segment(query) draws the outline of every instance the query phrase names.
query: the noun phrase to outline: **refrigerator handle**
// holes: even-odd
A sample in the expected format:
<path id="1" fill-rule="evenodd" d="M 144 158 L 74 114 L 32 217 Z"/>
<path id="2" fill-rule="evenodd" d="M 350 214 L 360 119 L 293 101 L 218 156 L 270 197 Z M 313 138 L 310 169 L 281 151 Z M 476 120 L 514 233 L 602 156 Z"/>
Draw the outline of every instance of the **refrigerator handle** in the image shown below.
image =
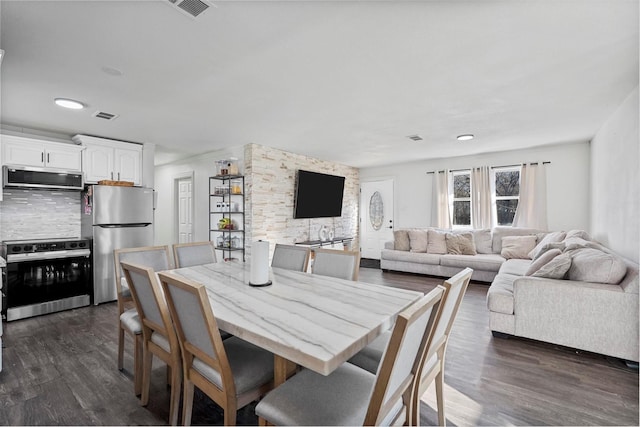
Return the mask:
<path id="1" fill-rule="evenodd" d="M 141 227 L 145 227 L 151 225 L 151 223 L 134 223 L 130 224 L 104 224 L 98 225 L 99 227 L 104 228 L 126 228 Z"/>

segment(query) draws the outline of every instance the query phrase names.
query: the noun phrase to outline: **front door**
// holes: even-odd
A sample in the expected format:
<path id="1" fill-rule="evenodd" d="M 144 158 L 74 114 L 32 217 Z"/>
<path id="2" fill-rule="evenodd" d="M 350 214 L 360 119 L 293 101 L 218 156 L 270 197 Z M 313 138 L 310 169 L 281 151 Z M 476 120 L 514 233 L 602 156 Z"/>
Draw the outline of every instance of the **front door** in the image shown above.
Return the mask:
<path id="1" fill-rule="evenodd" d="M 393 239 L 393 208 L 394 204 L 393 197 L 393 179 L 361 183 L 360 208 L 361 214 L 360 218 L 361 242 L 361 258 L 380 259 L 381 251 L 384 247 L 384 243 Z"/>

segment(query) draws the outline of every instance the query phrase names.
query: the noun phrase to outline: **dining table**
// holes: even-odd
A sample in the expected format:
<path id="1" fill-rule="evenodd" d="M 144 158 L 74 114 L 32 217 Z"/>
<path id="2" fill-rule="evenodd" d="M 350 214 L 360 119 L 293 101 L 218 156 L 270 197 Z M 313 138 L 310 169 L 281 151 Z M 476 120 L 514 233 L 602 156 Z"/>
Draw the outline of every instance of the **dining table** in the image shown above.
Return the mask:
<path id="1" fill-rule="evenodd" d="M 274 357 L 274 382 L 276 386 L 284 382 L 300 365 L 323 375 L 328 375 L 381 334 L 392 327 L 398 313 L 422 297 L 422 293 L 388 286 L 348 280 L 279 268 L 269 267 L 269 279 L 271 284 L 267 286 L 250 286 L 251 267 L 249 262 L 220 262 L 176 269 L 171 272 L 205 286 L 218 328 L 273 353 Z"/>

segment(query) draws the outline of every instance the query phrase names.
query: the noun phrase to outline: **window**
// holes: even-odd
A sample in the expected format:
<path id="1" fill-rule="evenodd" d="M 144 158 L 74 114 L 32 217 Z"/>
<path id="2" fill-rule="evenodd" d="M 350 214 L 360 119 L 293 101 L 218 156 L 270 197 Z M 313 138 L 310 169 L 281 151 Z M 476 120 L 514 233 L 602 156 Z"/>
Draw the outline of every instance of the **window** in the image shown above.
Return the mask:
<path id="1" fill-rule="evenodd" d="M 470 171 L 459 171 L 453 173 L 453 227 L 471 226 L 471 188 Z"/>
<path id="2" fill-rule="evenodd" d="M 519 190 L 520 170 L 519 166 L 514 168 L 504 168 L 494 170 L 495 176 L 495 197 L 497 220 L 497 225 L 511 225 L 518 205 L 519 197 Z"/>

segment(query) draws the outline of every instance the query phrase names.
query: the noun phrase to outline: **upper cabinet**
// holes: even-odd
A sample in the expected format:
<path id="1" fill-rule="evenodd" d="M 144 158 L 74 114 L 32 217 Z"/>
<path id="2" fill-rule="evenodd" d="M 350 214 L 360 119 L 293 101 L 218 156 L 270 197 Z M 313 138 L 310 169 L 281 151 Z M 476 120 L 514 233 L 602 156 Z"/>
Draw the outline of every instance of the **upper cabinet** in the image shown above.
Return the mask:
<path id="1" fill-rule="evenodd" d="M 48 169 L 64 171 L 80 172 L 82 168 L 81 155 L 82 147 L 77 145 L 53 142 L 9 135 L 2 135 L 2 164 L 17 166 L 23 166 L 40 167 Z"/>
<path id="2" fill-rule="evenodd" d="M 142 186 L 142 145 L 117 141 L 101 138 L 83 135 L 76 135 L 72 139 L 85 147 L 82 156 L 83 168 L 86 183 L 96 183 L 103 180 L 126 181 L 132 182 L 137 186 Z"/>

